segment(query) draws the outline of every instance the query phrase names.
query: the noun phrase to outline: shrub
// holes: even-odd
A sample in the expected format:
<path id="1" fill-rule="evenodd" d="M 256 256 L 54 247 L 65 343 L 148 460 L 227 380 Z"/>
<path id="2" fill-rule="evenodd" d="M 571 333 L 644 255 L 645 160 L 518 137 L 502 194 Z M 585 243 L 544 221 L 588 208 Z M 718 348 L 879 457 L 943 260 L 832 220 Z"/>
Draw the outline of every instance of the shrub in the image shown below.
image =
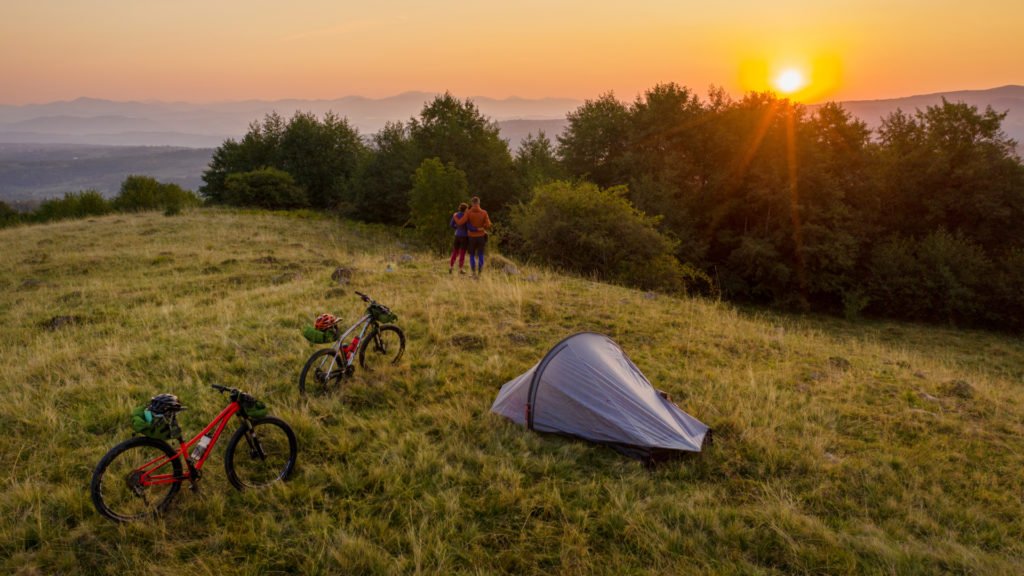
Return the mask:
<path id="1" fill-rule="evenodd" d="M 2 228 L 13 225 L 19 222 L 21 218 L 19 213 L 7 204 L 4 202 L 0 201 L 0 228 Z"/>
<path id="2" fill-rule="evenodd" d="M 514 208 L 512 215 L 512 226 L 516 243 L 524 254 L 565 269 L 594 274 L 601 278 L 649 289 L 672 291 L 683 289 L 687 272 L 674 257 L 675 242 L 657 231 L 658 219 L 647 217 L 626 200 L 626 187 L 602 189 L 591 183 L 573 184 L 562 180 L 535 188 L 531 202 Z"/>
<path id="3" fill-rule="evenodd" d="M 88 190 L 72 193 L 66 193 L 63 198 L 44 201 L 33 213 L 33 219 L 42 222 L 72 218 L 81 218 L 106 214 L 112 211 L 112 205 L 100 193 L 94 190 Z"/>
<path id="4" fill-rule="evenodd" d="M 177 209 L 179 210 L 185 207 L 198 205 L 201 201 L 193 192 L 185 190 L 176 184 L 170 183 L 161 183 L 150 176 L 130 175 L 122 183 L 119 194 L 115 197 L 112 203 L 116 210 L 124 212 Z"/>
<path id="5" fill-rule="evenodd" d="M 293 177 L 287 172 L 274 168 L 265 167 L 254 171 L 231 174 L 226 178 L 224 199 L 225 203 L 240 206 L 249 206 L 273 209 L 289 209 L 307 206 L 306 191 L 297 185 Z"/>

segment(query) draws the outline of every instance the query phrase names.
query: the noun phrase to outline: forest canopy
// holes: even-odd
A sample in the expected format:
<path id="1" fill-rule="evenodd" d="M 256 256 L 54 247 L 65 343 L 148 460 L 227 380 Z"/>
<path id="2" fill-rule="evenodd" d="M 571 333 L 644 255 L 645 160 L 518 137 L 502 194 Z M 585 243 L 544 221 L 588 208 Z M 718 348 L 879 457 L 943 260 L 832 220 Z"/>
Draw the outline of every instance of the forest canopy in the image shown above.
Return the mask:
<path id="1" fill-rule="evenodd" d="M 444 94 L 425 104 L 419 116 L 364 138 L 343 119 L 300 114 L 287 121 L 273 114 L 253 124 L 241 141 L 227 140 L 215 153 L 200 193 L 212 203 L 268 204 L 229 192 L 228 176 L 273 168 L 293 177 L 291 183 L 275 172 L 285 191 L 264 193 L 369 221 L 412 226 L 410 200 L 417 171 L 429 158 L 465 175 L 466 195 L 479 195 L 504 232 L 498 240 L 503 249 L 529 259 L 637 285 L 671 290 L 714 291 L 732 300 L 857 316 L 873 315 L 1024 330 L 1024 276 L 1020 265 L 1024 248 L 1024 168 L 1014 143 L 1000 129 L 1006 114 L 949 101 L 922 110 L 893 112 L 873 131 L 834 102 L 813 108 L 767 93 L 749 93 L 736 100 L 717 89 L 702 98 L 686 87 L 671 83 L 657 85 L 628 103 L 608 92 L 569 113 L 567 129 L 553 141 L 543 134 L 530 135 L 514 153 L 472 102 Z M 614 230 L 602 210 L 577 211 L 579 206 L 600 206 L 603 201 L 637 221 L 645 250 L 616 250 L 629 265 L 617 261 L 613 269 L 595 270 L 607 255 L 607 243 L 581 240 L 575 229 Z M 536 223 L 560 221 L 574 227 L 558 236 Z M 563 203 L 579 194 L 594 195 L 593 202 Z M 545 243 L 539 249 L 536 236 L 543 230 Z"/>

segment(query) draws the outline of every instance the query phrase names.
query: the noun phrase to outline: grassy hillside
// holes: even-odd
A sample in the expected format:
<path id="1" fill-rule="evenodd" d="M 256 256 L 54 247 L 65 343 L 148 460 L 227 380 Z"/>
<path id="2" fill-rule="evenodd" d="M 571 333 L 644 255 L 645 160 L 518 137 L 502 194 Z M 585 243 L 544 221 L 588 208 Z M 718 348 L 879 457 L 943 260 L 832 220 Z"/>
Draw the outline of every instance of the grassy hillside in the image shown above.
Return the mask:
<path id="1" fill-rule="evenodd" d="M 202 210 L 171 218 L 152 213 L 0 230 L 0 483 L 0 572 L 13 574 L 534 573 L 551 574 L 1024 573 L 1024 342 L 990 334 L 893 324 L 864 324 L 747 312 L 724 304 L 651 295 L 523 267 L 514 275 L 493 268 L 481 282 L 447 275 L 442 259 L 414 251 L 380 231 L 320 219 Z M 192 434 L 223 405 L 211 382 L 242 387 L 256 393 L 295 428 L 300 442 L 299 467 L 292 482 L 266 492 L 236 493 L 224 478 L 222 441 L 207 467 L 201 495 L 183 490 L 168 517 L 121 527 L 98 516 L 87 495 L 91 470 L 109 447 L 130 436 L 129 410 L 159 392 L 174 392 L 190 408 L 181 421 Z M 578 330 L 596 330 L 612 335 L 655 384 L 716 431 L 715 444 L 703 454 L 650 471 L 606 448 L 532 433 L 488 413 L 500 385 L 528 368 L 562 337 Z M 311 350 L 298 329 L 326 309 L 353 320 L 361 309 L 352 288 L 364 290 L 394 308 L 410 340 L 402 366 L 371 378 L 357 377 L 343 393 L 300 399 L 295 380 Z M 340 287 L 329 276 L 338 265 L 356 269 L 351 286 Z M 54 316 L 75 317 L 51 331 Z"/>

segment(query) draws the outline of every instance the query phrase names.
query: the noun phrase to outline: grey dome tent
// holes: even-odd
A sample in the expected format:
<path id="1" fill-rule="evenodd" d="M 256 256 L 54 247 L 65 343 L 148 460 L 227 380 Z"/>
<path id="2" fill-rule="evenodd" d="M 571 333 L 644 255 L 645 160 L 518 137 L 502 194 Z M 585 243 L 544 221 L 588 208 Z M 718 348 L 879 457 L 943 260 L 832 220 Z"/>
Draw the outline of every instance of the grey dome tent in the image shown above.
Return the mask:
<path id="1" fill-rule="evenodd" d="M 583 332 L 567 337 L 552 348 L 540 362 L 521 375 L 503 385 L 490 410 L 534 431 L 563 434 L 608 445 L 627 455 L 650 462 L 685 452 L 699 452 L 710 431 L 706 425 L 684 412 L 663 394 L 657 391 L 614 341 L 602 334 Z"/>

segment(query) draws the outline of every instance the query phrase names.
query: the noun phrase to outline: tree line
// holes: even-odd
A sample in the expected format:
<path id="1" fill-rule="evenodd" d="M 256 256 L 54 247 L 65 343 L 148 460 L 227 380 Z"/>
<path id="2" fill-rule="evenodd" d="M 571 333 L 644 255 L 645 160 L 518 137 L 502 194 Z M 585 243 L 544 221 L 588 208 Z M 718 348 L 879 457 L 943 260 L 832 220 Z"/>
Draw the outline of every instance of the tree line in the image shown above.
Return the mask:
<path id="1" fill-rule="evenodd" d="M 122 183 L 118 194 L 109 200 L 96 190 L 87 190 L 65 193 L 63 197 L 45 200 L 31 212 L 22 213 L 0 201 L 0 228 L 22 223 L 40 223 L 68 219 L 84 218 L 104 215 L 114 212 L 132 212 L 162 210 L 168 215 L 178 214 L 182 208 L 201 205 L 202 201 L 195 193 L 172 183 L 162 183 L 151 177 L 142 175 L 129 175 Z"/>
<path id="2" fill-rule="evenodd" d="M 588 101 L 569 114 L 567 129 L 553 141 L 542 133 L 526 138 L 513 153 L 496 127 L 471 101 L 444 94 L 425 104 L 419 115 L 365 138 L 343 118 L 300 113 L 287 120 L 273 113 L 252 125 L 243 139 L 227 141 L 216 150 L 199 192 L 211 203 L 334 210 L 359 220 L 414 226 L 426 244 L 442 246 L 448 231 L 432 221 L 470 195 L 481 196 L 494 217 L 501 246 L 508 252 L 604 279 L 653 289 L 714 292 L 732 300 L 857 316 L 871 315 L 1021 330 L 1024 323 L 1024 237 L 1018 224 L 1024 220 L 1024 167 L 1013 143 L 1000 129 L 1006 114 L 952 102 L 886 116 L 875 132 L 835 103 L 812 109 L 768 93 L 750 93 L 734 100 L 718 89 L 701 98 L 687 88 L 671 83 L 656 86 L 627 103 L 610 93 Z"/>

